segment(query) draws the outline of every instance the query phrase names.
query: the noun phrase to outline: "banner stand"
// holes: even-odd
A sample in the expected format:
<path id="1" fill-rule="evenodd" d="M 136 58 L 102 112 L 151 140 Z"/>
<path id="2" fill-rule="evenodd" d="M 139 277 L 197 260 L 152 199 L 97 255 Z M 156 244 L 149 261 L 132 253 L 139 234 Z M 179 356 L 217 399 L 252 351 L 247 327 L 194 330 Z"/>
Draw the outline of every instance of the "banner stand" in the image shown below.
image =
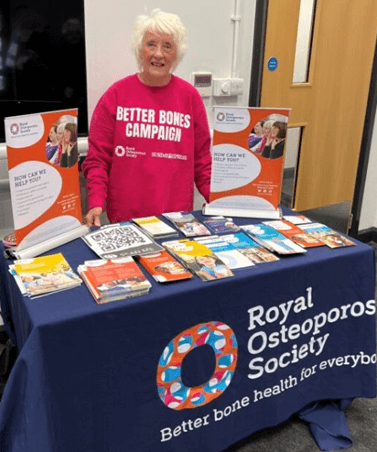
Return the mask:
<path id="1" fill-rule="evenodd" d="M 91 229 L 87 226 L 83 225 L 76 229 L 54 237 L 50 239 L 27 248 L 19 250 L 15 247 L 7 248 L 4 251 L 4 256 L 8 259 L 27 259 L 35 257 L 40 255 L 64 244 L 81 237 L 89 233 Z"/>
<path id="2" fill-rule="evenodd" d="M 284 157 L 285 145 L 290 109 L 278 108 L 214 107 L 214 128 L 212 152 L 212 167 L 209 203 L 204 206 L 202 211 L 203 215 L 217 215 L 253 218 L 276 219 L 282 218 L 282 214 L 279 204 L 280 200 L 284 167 Z"/>
<path id="3" fill-rule="evenodd" d="M 8 167 L 16 247 L 6 249 L 6 257 L 22 259 L 32 258 L 86 234 L 91 230 L 83 224 L 78 165 L 78 144 L 77 109 L 70 109 L 11 117 L 6 117 L 4 121 L 6 138 Z"/>

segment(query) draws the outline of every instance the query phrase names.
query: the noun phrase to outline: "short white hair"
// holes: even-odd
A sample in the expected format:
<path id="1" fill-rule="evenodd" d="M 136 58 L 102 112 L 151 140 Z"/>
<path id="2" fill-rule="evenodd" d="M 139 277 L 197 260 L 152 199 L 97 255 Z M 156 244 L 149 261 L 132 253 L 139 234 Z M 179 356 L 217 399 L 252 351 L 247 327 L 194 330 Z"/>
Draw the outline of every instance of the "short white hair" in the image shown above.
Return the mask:
<path id="1" fill-rule="evenodd" d="M 137 61 L 138 69 L 142 70 L 141 54 L 142 45 L 145 33 L 149 31 L 154 32 L 166 33 L 172 36 L 173 39 L 176 46 L 177 57 L 171 68 L 172 73 L 185 55 L 187 48 L 187 31 L 178 15 L 163 12 L 159 9 L 154 9 L 149 16 L 145 15 L 141 15 L 136 18 L 133 32 L 132 49 L 135 55 Z"/>
<path id="2" fill-rule="evenodd" d="M 275 121 L 273 120 L 267 120 L 266 122 L 265 120 L 263 127 L 272 127 Z"/>
<path id="3" fill-rule="evenodd" d="M 67 124 L 66 122 L 61 122 L 63 123 L 59 123 L 57 126 L 57 132 L 63 132 L 65 128 L 66 123 Z"/>

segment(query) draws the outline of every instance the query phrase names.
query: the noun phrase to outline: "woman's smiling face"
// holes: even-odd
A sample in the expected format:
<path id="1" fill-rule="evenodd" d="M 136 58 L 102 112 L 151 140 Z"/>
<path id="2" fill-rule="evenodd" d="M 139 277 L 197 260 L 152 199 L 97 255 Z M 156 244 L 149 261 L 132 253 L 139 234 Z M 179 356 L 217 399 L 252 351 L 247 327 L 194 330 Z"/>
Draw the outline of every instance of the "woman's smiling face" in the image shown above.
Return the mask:
<path id="1" fill-rule="evenodd" d="M 177 55 L 176 48 L 173 38 L 170 34 L 158 32 L 147 31 L 144 36 L 143 43 L 140 56 L 142 64 L 142 75 L 143 81 L 161 84 L 170 80 L 170 71 L 176 60 Z"/>

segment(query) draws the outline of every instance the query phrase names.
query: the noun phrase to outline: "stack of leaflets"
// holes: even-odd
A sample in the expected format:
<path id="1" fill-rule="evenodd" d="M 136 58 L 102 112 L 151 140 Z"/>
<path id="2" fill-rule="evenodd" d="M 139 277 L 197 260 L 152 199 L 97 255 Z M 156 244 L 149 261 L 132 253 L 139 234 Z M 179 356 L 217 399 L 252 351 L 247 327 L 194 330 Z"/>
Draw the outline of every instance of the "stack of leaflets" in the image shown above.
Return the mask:
<path id="1" fill-rule="evenodd" d="M 193 237 L 200 236 L 211 235 L 210 231 L 206 227 L 206 226 L 191 213 L 185 212 L 172 212 L 168 213 L 164 213 L 163 216 L 169 220 L 173 225 L 187 237 Z"/>
<path id="2" fill-rule="evenodd" d="M 234 234 L 227 234 L 222 236 L 221 238 L 226 241 L 230 242 L 233 246 L 248 258 L 253 264 L 257 264 L 269 262 L 278 261 L 280 258 L 262 246 L 254 240 L 249 236 L 243 232 L 239 232 Z"/>
<path id="3" fill-rule="evenodd" d="M 226 241 L 220 236 L 213 235 L 213 236 L 202 238 L 195 239 L 200 243 L 205 244 L 209 248 L 232 270 L 250 267 L 254 265 L 252 261 L 246 256 L 233 246 L 233 245 L 230 241 Z"/>
<path id="4" fill-rule="evenodd" d="M 226 264 L 212 252 L 210 248 L 205 245 L 194 240 L 182 239 L 180 240 L 165 242 L 162 245 L 169 251 L 191 271 L 197 275 L 203 281 L 210 281 L 229 277 L 234 275 Z"/>
<path id="5" fill-rule="evenodd" d="M 323 246 L 326 244 L 313 235 L 305 231 L 300 227 L 288 221 L 284 220 L 273 220 L 269 221 L 264 221 L 263 224 L 270 226 L 279 231 L 286 237 L 290 239 L 299 245 L 305 248 L 309 248 L 314 247 Z"/>
<path id="6" fill-rule="evenodd" d="M 241 228 L 233 222 L 232 218 L 227 218 L 223 216 L 216 216 L 203 220 L 203 222 L 208 229 L 214 234 L 223 233 L 232 233 L 240 231 Z"/>
<path id="7" fill-rule="evenodd" d="M 34 298 L 69 289 L 79 286 L 82 282 L 79 276 L 75 274 L 70 266 L 64 257 L 62 253 L 59 253 L 51 255 L 14 261 L 14 264 L 10 265 L 9 270 L 14 277 L 23 295 Z"/>
<path id="8" fill-rule="evenodd" d="M 139 261 L 152 277 L 158 282 L 162 283 L 193 278 L 192 277 L 192 273 L 188 270 L 170 254 L 165 250 L 163 250 L 158 253 L 139 257 Z"/>
<path id="9" fill-rule="evenodd" d="M 154 253 L 164 249 L 155 242 L 137 226 L 130 222 L 123 222 L 121 223 L 106 225 L 82 237 L 86 244 L 102 259 L 115 259 L 128 256 L 135 256 Z"/>
<path id="10" fill-rule="evenodd" d="M 245 225 L 241 228 L 248 234 L 256 241 L 266 248 L 273 252 L 276 252 L 281 255 L 289 255 L 301 253 L 306 253 L 306 250 L 292 241 L 270 226 L 269 226 L 262 223 L 258 224 Z"/>
<path id="11" fill-rule="evenodd" d="M 142 230 L 148 234 L 154 239 L 164 239 L 178 236 L 178 231 L 174 229 L 170 226 L 163 222 L 162 220 L 155 216 L 148 216 L 150 217 L 134 218 L 133 222 L 137 224 Z"/>
<path id="12" fill-rule="evenodd" d="M 306 232 L 324 242 L 328 247 L 332 248 L 336 248 L 354 246 L 355 243 L 329 227 L 325 225 L 318 223 L 311 223 L 309 224 L 302 224 L 300 227 Z"/>
<path id="13" fill-rule="evenodd" d="M 85 261 L 83 265 L 78 265 L 78 272 L 83 279 L 95 300 L 98 304 L 102 304 L 114 301 L 143 295 L 148 293 L 151 287 L 151 283 L 147 279 L 131 256 L 112 260 L 100 259 Z"/>

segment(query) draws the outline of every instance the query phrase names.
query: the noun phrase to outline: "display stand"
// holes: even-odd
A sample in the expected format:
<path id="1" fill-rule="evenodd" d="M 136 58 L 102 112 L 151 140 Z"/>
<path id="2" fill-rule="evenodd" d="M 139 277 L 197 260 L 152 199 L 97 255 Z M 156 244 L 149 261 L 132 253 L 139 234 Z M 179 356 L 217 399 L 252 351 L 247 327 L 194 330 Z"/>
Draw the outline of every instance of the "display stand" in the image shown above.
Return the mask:
<path id="1" fill-rule="evenodd" d="M 214 107 L 214 127 L 210 202 L 203 207 L 203 215 L 222 215 L 226 216 L 275 219 L 281 218 L 282 214 L 279 205 L 281 191 L 286 133 L 290 109 L 219 107 Z"/>
<path id="2" fill-rule="evenodd" d="M 90 229 L 82 224 L 82 218 L 78 169 L 77 132 L 77 109 L 73 109 L 5 118 L 6 143 L 12 207 L 16 241 L 16 247 L 7 249 L 7 255 L 17 259 L 34 257 L 88 233 Z"/>

